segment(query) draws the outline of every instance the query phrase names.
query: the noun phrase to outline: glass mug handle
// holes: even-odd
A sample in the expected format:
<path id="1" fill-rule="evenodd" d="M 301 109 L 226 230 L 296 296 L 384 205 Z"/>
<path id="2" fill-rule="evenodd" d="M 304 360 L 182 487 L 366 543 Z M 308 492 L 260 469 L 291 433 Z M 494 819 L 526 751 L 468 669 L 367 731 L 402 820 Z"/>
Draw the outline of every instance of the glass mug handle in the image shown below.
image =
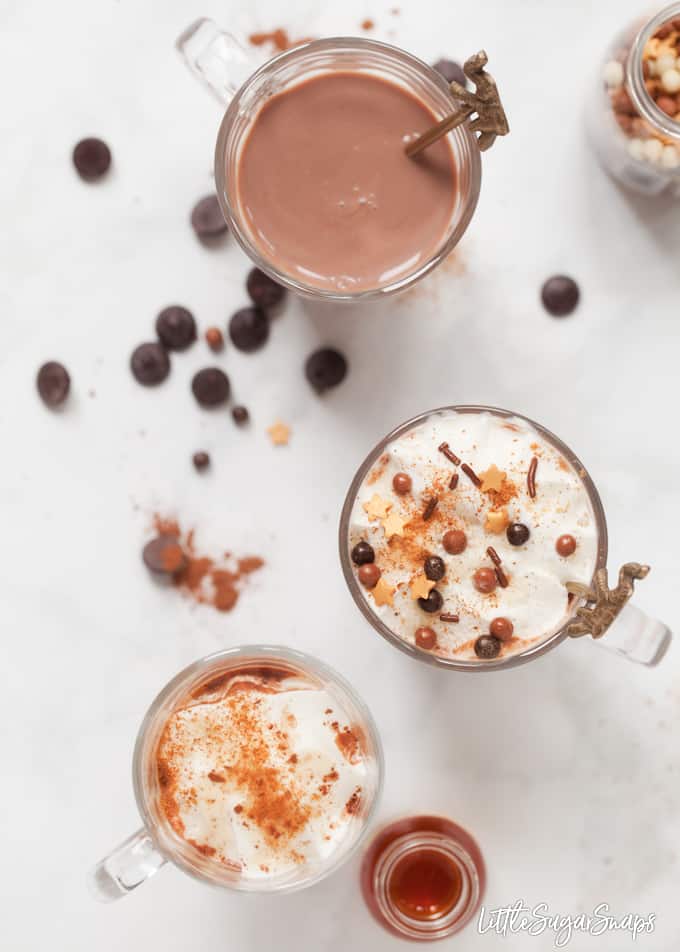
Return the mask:
<path id="1" fill-rule="evenodd" d="M 634 662 L 648 666 L 655 666 L 662 660 L 671 642 L 672 634 L 669 628 L 660 621 L 649 616 L 635 605 L 628 603 L 623 608 L 618 616 L 605 633 L 603 637 L 594 641 L 597 645 L 623 656 Z"/>
<path id="2" fill-rule="evenodd" d="M 222 105 L 226 106 L 249 75 L 253 72 L 254 64 L 244 46 L 232 35 L 220 29 L 212 20 L 203 17 L 193 22 L 177 39 L 176 46 L 190 70 L 217 98 Z"/>
<path id="3" fill-rule="evenodd" d="M 89 884 L 94 897 L 103 902 L 110 902 L 122 898 L 143 883 L 165 864 L 166 860 L 155 847 L 146 829 L 142 827 L 97 864 L 90 874 Z"/>

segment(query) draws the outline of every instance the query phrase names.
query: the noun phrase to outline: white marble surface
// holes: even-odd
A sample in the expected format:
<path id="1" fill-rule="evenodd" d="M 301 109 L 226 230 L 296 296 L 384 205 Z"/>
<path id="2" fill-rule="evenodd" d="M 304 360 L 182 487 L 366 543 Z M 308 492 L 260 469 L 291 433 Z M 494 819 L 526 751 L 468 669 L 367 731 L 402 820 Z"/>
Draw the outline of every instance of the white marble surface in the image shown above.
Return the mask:
<path id="1" fill-rule="evenodd" d="M 84 876 L 93 862 L 139 825 L 130 785 L 130 759 L 137 725 L 157 689 L 184 663 L 223 646 L 258 640 L 282 642 L 316 653 L 347 675 L 370 702 L 385 741 L 387 773 L 381 820 L 410 811 L 438 811 L 454 817 L 478 837 L 489 866 L 488 905 L 546 901 L 554 913 L 577 914 L 607 900 L 615 913 L 657 913 L 657 929 L 636 947 L 667 952 L 680 943 L 677 903 L 680 830 L 680 656 L 677 644 L 657 670 L 641 669 L 583 641 L 512 672 L 476 677 L 433 671 L 398 654 L 368 629 L 344 589 L 336 556 L 336 524 L 344 491 L 361 457 L 390 426 L 421 410 L 449 402 L 494 402 L 538 418 L 572 444 L 599 483 L 610 521 L 612 563 L 634 557 L 655 567 L 639 590 L 639 604 L 676 626 L 678 493 L 677 389 L 680 222 L 677 207 L 629 200 L 596 168 L 583 140 L 581 106 L 598 54 L 623 19 L 645 5 L 633 0 L 474 3 L 403 0 L 399 18 L 386 13 L 395 1 L 330 4 L 148 2 L 4 0 L 0 7 L 0 69 L 2 80 L 0 443 L 2 454 L 0 613 L 2 731 L 0 945 L 9 952 L 49 949 L 77 952 L 299 949 L 392 949 L 398 944 L 371 921 L 358 895 L 356 862 L 311 891 L 286 897 L 249 898 L 211 891 L 168 867 L 124 902 L 102 907 L 88 896 Z M 177 358 L 168 384 L 149 392 L 134 384 L 126 365 L 133 345 L 150 336 L 155 313 L 172 301 L 191 306 L 203 326 L 223 322 L 244 301 L 245 258 L 232 243 L 215 252 L 200 248 L 186 222 L 194 200 L 211 187 L 211 152 L 220 110 L 186 73 L 172 48 L 176 33 L 201 13 L 237 28 L 287 26 L 296 34 L 358 32 L 363 17 L 374 16 L 376 33 L 431 59 L 487 46 L 514 130 L 486 156 L 482 201 L 456 262 L 406 299 L 369 311 L 316 313 L 294 301 L 275 325 L 266 351 L 249 357 L 229 348 L 219 360 L 254 417 L 249 432 L 238 431 L 225 414 L 200 412 L 188 392 L 191 373 L 210 358 L 202 345 Z M 207 544 L 266 554 L 268 564 L 231 615 L 221 616 L 150 584 L 138 556 L 154 508 L 177 512 Z M 300 371 L 304 356 L 320 342 L 339 345 L 353 365 L 345 385 L 321 400 L 312 395 Z M 72 144 L 86 134 L 99 134 L 112 144 L 116 170 L 99 188 L 82 185 L 69 165 Z M 537 302 L 538 285 L 555 270 L 575 274 L 584 300 L 576 316 L 560 323 L 546 317 Z M 75 391 L 67 412 L 53 416 L 37 401 L 33 380 L 39 363 L 55 356 L 71 369 Z M 549 950 L 550 938 L 480 936 L 471 927 L 455 946 L 469 950 Z M 612 935 L 573 939 L 570 949 L 621 952 L 631 939 Z M 290 447 L 273 450 L 263 430 L 278 416 L 294 426 Z M 213 472 L 199 478 L 188 460 L 199 446 L 213 453 Z"/>

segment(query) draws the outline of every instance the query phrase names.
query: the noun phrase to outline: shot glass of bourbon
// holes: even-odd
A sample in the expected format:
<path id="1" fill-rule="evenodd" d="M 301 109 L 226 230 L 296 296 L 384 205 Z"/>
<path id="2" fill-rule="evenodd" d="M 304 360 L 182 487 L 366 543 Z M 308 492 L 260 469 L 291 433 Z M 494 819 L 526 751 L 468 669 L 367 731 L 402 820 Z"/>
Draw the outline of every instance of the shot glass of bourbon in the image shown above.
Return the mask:
<path id="1" fill-rule="evenodd" d="M 361 872 L 361 885 L 363 896 L 374 918 L 390 932 L 400 937 L 416 940 L 433 940 L 447 937 L 463 929 L 475 915 L 481 904 L 485 887 L 486 872 L 481 852 L 472 836 L 454 822 L 444 817 L 423 815 L 405 818 L 390 824 L 377 833 L 364 854 Z"/>

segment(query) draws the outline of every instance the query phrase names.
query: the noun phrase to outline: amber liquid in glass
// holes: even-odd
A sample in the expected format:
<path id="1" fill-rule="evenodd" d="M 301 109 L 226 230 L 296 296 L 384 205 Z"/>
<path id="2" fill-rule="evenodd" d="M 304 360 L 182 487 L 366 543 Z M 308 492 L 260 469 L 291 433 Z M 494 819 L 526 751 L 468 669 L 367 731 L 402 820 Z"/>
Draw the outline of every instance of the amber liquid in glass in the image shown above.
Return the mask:
<path id="1" fill-rule="evenodd" d="M 365 853 L 361 873 L 361 885 L 365 901 L 375 918 L 393 934 L 414 939 L 429 939 L 442 938 L 463 928 L 479 908 L 485 886 L 485 870 L 480 850 L 473 838 L 463 829 L 446 818 L 433 816 L 416 816 L 400 820 L 379 831 Z"/>
<path id="2" fill-rule="evenodd" d="M 456 864 L 450 859 L 434 850 L 426 848 L 416 851 L 397 862 L 389 881 L 388 892 L 390 901 L 408 917 L 419 920 L 424 920 L 441 917 L 450 911 L 455 905 L 460 896 L 462 887 L 462 876 Z"/>

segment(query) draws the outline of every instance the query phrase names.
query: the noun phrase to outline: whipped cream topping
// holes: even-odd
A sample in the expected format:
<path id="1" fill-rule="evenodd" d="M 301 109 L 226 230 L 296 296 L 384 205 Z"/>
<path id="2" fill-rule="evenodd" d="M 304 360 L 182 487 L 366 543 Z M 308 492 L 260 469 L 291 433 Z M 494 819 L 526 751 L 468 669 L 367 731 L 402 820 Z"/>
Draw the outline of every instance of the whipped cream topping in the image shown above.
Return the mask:
<path id="1" fill-rule="evenodd" d="M 372 466 L 360 488 L 351 512 L 348 543 L 350 551 L 362 539 L 373 547 L 381 581 L 370 589 L 358 582 L 359 591 L 377 617 L 399 638 L 415 646 L 417 629 L 424 626 L 436 633 L 436 643 L 429 651 L 444 657 L 483 662 L 474 651 L 478 637 L 489 634 L 491 621 L 499 617 L 512 622 L 512 637 L 502 642 L 499 656 L 506 657 L 544 640 L 562 626 L 570 612 L 566 581 L 589 584 L 596 567 L 598 540 L 595 516 L 583 481 L 570 462 L 527 421 L 515 417 L 505 418 L 487 411 L 473 412 L 439 411 L 393 441 Z M 497 555 L 508 587 L 497 584 L 491 593 L 480 592 L 475 584 L 475 572 L 482 567 L 495 571 L 495 563 L 486 551 L 491 546 Z M 460 554 L 448 554 L 442 540 L 447 530 L 463 530 L 468 542 Z M 444 578 L 428 584 L 423 565 L 428 556 L 440 556 L 445 566 Z M 426 612 L 414 594 L 426 595 L 433 586 L 443 599 L 438 611 Z M 506 527 L 520 522 L 531 532 L 525 544 L 511 545 Z M 573 536 L 577 548 L 568 558 L 557 553 L 556 540 L 564 534 Z M 399 472 L 411 477 L 411 490 L 400 496 L 393 487 L 393 477 Z M 531 497 L 527 476 L 535 458 L 535 496 Z M 458 466 L 438 449 L 445 442 L 460 462 Z M 423 519 L 429 499 L 438 501 L 429 518 Z M 482 482 L 479 487 L 462 468 L 465 463 Z M 458 622 L 441 620 L 440 614 L 458 615 Z"/>
<path id="2" fill-rule="evenodd" d="M 207 685 L 207 691 L 189 698 L 168 719 L 158 746 L 157 763 L 163 813 L 176 832 L 203 854 L 227 865 L 246 879 L 285 875 L 305 864 L 325 860 L 345 843 L 361 819 L 361 804 L 367 769 L 363 737 L 328 691 L 298 672 L 245 668 Z"/>

